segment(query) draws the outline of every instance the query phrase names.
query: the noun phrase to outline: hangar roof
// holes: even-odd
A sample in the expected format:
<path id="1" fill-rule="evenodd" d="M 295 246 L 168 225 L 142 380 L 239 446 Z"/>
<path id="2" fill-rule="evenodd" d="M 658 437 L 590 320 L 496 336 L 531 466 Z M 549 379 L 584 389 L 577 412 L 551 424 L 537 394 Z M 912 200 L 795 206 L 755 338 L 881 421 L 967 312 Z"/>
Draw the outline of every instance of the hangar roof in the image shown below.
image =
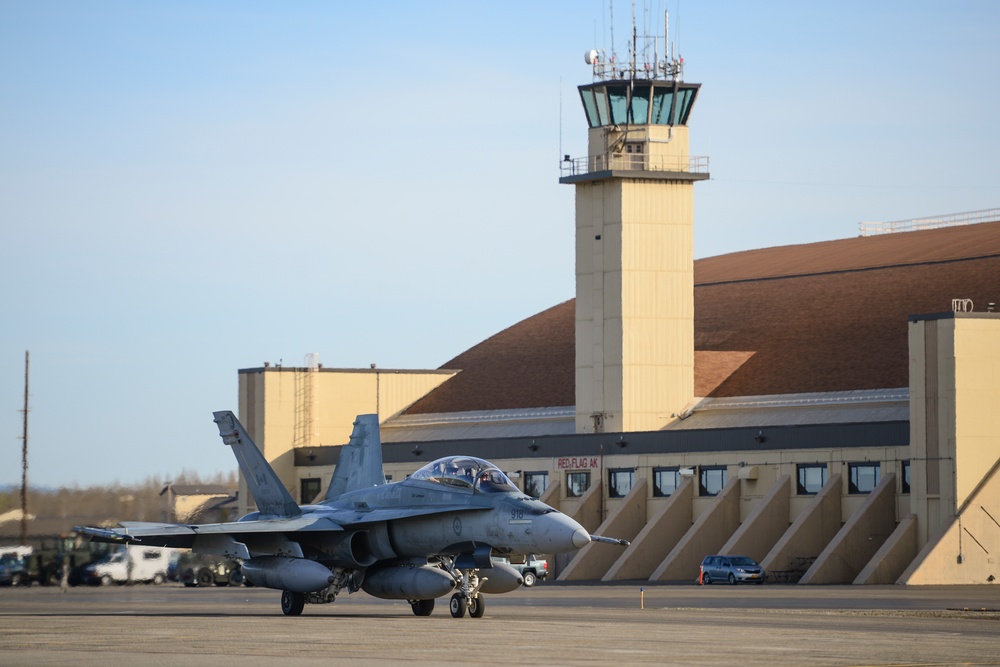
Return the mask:
<path id="1" fill-rule="evenodd" d="M 976 310 L 985 311 L 987 302 L 1000 302 L 1000 221 L 980 224 L 752 250 L 695 260 L 695 395 L 714 398 L 900 388 L 908 386 L 907 316 L 951 311 L 953 298 L 972 299 Z M 441 366 L 462 371 L 407 409 L 406 415 L 574 406 L 574 300 L 569 300 L 509 327 Z"/>

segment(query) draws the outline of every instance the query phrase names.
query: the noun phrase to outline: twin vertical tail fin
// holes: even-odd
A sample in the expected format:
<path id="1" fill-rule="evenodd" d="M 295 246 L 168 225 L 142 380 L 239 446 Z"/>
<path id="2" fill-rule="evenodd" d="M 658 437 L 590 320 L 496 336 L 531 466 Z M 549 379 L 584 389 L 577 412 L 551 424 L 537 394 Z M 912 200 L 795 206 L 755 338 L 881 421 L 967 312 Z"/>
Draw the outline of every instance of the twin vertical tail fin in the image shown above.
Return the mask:
<path id="1" fill-rule="evenodd" d="M 224 443 L 231 446 L 255 503 L 261 514 L 278 517 L 292 517 L 301 514 L 301 510 L 237 418 L 232 411 L 221 411 L 212 413 Z"/>
<path id="2" fill-rule="evenodd" d="M 338 462 L 325 500 L 333 500 L 348 492 L 385 484 L 378 417 L 374 414 L 365 414 L 357 416 L 349 443 L 341 448 Z"/>

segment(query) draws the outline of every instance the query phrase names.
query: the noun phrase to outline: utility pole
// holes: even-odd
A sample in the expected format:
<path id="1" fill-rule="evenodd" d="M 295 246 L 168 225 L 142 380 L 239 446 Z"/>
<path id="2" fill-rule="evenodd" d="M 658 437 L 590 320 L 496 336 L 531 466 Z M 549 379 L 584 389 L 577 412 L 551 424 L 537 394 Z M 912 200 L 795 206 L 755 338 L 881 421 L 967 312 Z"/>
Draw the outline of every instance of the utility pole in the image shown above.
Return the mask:
<path id="1" fill-rule="evenodd" d="M 20 544 L 27 545 L 27 522 L 28 518 L 27 499 L 28 442 L 29 380 L 29 351 L 25 351 L 25 358 L 24 407 L 22 411 L 23 417 L 22 456 L 22 479 L 20 499 L 21 503 Z"/>

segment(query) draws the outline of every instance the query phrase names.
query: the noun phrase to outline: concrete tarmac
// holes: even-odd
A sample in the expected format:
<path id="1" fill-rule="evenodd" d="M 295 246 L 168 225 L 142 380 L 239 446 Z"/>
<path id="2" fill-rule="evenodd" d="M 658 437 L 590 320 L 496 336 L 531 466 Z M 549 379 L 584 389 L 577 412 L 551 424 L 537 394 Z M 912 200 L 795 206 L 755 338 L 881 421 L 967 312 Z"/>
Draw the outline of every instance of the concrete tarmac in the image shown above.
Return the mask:
<path id="1" fill-rule="evenodd" d="M 406 602 L 377 600 L 363 593 L 344 595 L 331 605 L 308 605 L 300 618 L 281 615 L 277 591 L 252 588 L 189 589 L 177 584 L 100 588 L 74 588 L 63 594 L 58 587 L 0 588 L 0 665 L 144 666 L 211 665 L 500 665 L 832 665 L 1000 665 L 1000 587 L 797 586 L 793 585 L 737 586 L 651 585 L 647 583 L 578 585 L 547 582 L 504 595 L 488 596 L 485 617 L 452 619 L 446 598 L 439 599 L 431 617 L 415 617 Z"/>

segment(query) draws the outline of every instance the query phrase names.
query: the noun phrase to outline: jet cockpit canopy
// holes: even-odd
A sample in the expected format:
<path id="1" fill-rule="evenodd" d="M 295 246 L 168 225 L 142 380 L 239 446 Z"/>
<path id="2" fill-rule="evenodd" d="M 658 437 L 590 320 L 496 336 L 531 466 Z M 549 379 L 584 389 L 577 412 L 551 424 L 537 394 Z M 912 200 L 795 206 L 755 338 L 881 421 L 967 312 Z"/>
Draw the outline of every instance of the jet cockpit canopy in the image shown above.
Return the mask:
<path id="1" fill-rule="evenodd" d="M 475 457 L 463 456 L 452 456 L 438 459 L 422 467 L 411 475 L 410 479 L 450 485 L 465 488 L 473 488 L 478 491 L 486 493 L 509 492 L 518 492 L 519 490 L 499 468 L 490 462 Z"/>

